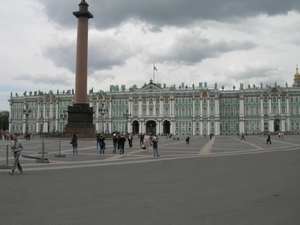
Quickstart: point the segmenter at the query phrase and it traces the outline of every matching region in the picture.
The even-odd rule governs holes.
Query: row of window
[[[239,116],[239,107],[220,107],[220,116]],[[192,107],[175,107],[175,116],[192,116]],[[261,114],[259,106],[250,106],[252,107],[245,106],[245,116],[260,116]],[[149,111],[147,114],[147,108],[143,106],[142,111],[142,116],[160,116],[160,108],[158,107],[153,108],[149,106]],[[123,117],[127,109],[119,108],[112,108],[112,117]],[[290,115],[300,115],[299,106],[295,106],[291,105],[290,108]],[[19,119],[23,118],[23,111],[15,111],[11,113],[13,119]],[[168,106],[163,107],[163,116],[170,116],[170,111]],[[36,109],[29,114],[29,119],[33,118],[37,118],[38,112]],[[271,114],[278,114],[279,112],[277,105],[271,108]],[[133,107],[132,116],[139,116],[138,107]],[[208,113],[208,108],[203,106],[202,111],[202,115],[207,117]],[[200,107],[196,106],[195,109],[195,116],[200,116]],[[265,105],[263,113],[265,115],[269,115],[269,107]],[[210,115],[215,115],[215,106],[209,107],[210,111]],[[280,114],[286,114],[286,107],[282,105]],[[46,109],[45,117],[50,118],[50,111]],[[63,111],[64,110],[60,110],[59,116],[62,117]],[[52,115],[55,119],[56,110],[54,110]],[[40,111],[40,116],[43,116],[43,110]]]

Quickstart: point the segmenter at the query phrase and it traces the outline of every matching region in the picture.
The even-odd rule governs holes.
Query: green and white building
[[[111,85],[108,92],[101,91],[97,92],[90,90],[87,96],[89,104],[95,110],[93,119],[96,131],[110,133],[115,131],[141,133],[149,132],[158,134],[167,133],[182,135],[202,135],[212,133],[216,135],[235,135],[242,132],[250,134],[256,134],[267,131],[271,132],[300,133],[300,75],[297,67],[293,85],[281,87],[275,83],[271,86],[262,84],[258,86],[241,84],[237,89],[234,85],[231,90],[226,90],[222,87],[218,88],[216,83],[212,87],[208,87],[206,82],[189,86],[183,83],[178,86],[149,82],[140,87],[134,85],[128,89],[123,85]],[[9,100],[10,107],[9,132],[25,133],[27,129],[29,133],[63,132],[67,121],[67,114],[68,106],[72,105],[75,97],[74,91],[68,91],[55,94],[51,91],[47,93],[36,91],[27,93],[25,90],[22,97],[12,93]]]

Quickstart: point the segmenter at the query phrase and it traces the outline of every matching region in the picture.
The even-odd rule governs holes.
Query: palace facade
[[[240,84],[239,89],[234,86],[232,90],[225,90],[224,87],[218,88],[216,83],[213,88],[208,88],[206,82],[201,82],[190,87],[183,83],[178,86],[173,85],[168,87],[164,84],[150,82],[139,88],[135,85],[127,89],[123,86],[111,85],[109,91],[94,92],[90,90],[87,98],[90,105],[94,110],[93,121],[97,132],[111,133],[115,131],[141,133],[149,132],[158,134],[167,133],[182,135],[202,135],[212,133],[216,135],[235,135],[242,132],[250,134],[257,134],[263,132],[271,132],[300,133],[300,75],[297,67],[293,85],[281,87],[276,83],[272,86],[260,84],[260,86]],[[9,101],[10,105],[9,132],[34,133],[63,132],[68,120],[68,106],[72,106],[75,96],[73,91],[44,93],[39,91],[25,93],[21,96],[11,94]]]

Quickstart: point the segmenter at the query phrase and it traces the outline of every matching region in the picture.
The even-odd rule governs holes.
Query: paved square
[[[21,163],[24,169],[24,174],[10,175],[7,169],[0,169],[1,189],[1,224],[173,224],[295,224],[299,224],[300,218],[299,212],[300,198],[299,190],[300,182],[300,155],[299,136],[287,136],[282,141],[275,136],[272,137],[272,145],[266,145],[265,137],[255,136],[246,136],[245,142],[234,136],[217,136],[211,140],[207,137],[192,137],[189,145],[185,144],[184,137],[177,141],[159,137],[159,158],[154,158],[152,150],[146,152],[140,148],[138,139],[134,140],[132,149],[125,147],[125,155],[113,154],[111,141],[107,140],[107,152],[100,155],[94,140],[79,140],[79,155],[73,155],[69,140],[43,139],[49,163],[37,163],[32,159],[21,157]],[[36,139],[29,141],[24,140],[24,155],[40,156],[42,139]],[[5,164],[6,146],[9,142],[1,141],[0,165]],[[61,153],[67,156],[63,158],[55,157],[59,150],[59,141],[61,146]],[[8,162],[12,165],[12,154]]]

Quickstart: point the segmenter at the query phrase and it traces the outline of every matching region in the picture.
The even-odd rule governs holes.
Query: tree
[[[0,111],[0,130],[4,130],[2,131],[8,130],[9,126],[9,112],[7,111]]]

